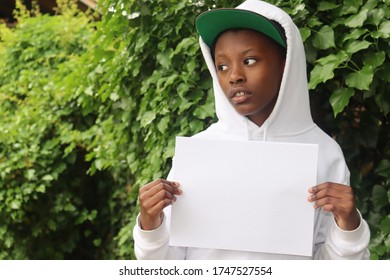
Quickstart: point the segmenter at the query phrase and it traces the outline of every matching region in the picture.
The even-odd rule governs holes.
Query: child
[[[218,122],[196,136],[204,138],[305,143],[314,143],[319,145],[317,181],[321,184],[308,189],[308,201],[313,203],[315,209],[314,248],[313,259],[369,259],[368,245],[370,237],[368,226],[355,207],[353,193],[349,185],[349,172],[340,148],[335,142],[313,123],[310,113],[304,49],[299,31],[287,14],[274,6],[257,0],[247,0],[235,9],[218,9],[206,12],[199,16],[196,23],[200,36],[201,49],[213,79],[214,90]],[[138,259],[304,259],[307,257],[287,255],[199,248],[186,248],[169,246],[170,204],[176,200],[176,196],[181,194],[179,183],[159,179],[141,188],[139,194],[141,209],[137,224],[134,229],[135,252]]]

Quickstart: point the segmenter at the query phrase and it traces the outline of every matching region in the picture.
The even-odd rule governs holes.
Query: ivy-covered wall
[[[191,135],[203,129],[215,120],[211,81],[199,49],[194,23],[198,14],[212,7],[234,7],[242,1],[212,0],[197,1],[183,0],[122,1],[118,0],[99,1],[99,14],[78,13],[74,1],[60,0],[57,16],[40,15],[35,9],[31,15],[20,5],[18,11],[18,25],[12,30],[0,24],[0,259],[112,259],[133,258],[132,230],[137,212],[137,193],[140,186],[158,177],[164,177],[169,170],[176,135]],[[390,170],[389,117],[390,107],[389,80],[390,66],[389,62],[390,10],[389,0],[285,1],[271,0],[291,15],[301,31],[307,54],[310,94],[315,121],[342,145],[352,176],[352,185],[355,191],[359,208],[371,227],[372,237],[370,249],[373,259],[388,259],[390,255]]]

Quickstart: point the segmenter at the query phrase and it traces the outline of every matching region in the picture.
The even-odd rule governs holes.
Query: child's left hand
[[[321,208],[325,211],[329,211],[332,212],[339,227],[344,230],[349,231],[356,229],[360,223],[360,218],[355,205],[354,195],[351,187],[346,185],[338,184],[330,182],[328,182],[312,187],[308,190],[311,195],[308,197],[308,201],[314,202],[314,208]]]

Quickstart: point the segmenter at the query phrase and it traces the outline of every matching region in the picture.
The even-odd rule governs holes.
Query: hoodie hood
[[[315,126],[311,117],[307,84],[306,63],[305,54],[303,45],[299,30],[293,22],[289,15],[282,10],[274,6],[264,2],[256,0],[248,0],[235,8],[257,13],[271,20],[278,22],[284,30],[286,37],[287,46],[286,61],[277,101],[271,114],[261,127],[264,139],[298,135],[312,128]],[[236,135],[247,135],[247,127],[248,119],[238,114],[228,100],[222,90],[218,80],[216,71],[212,56],[209,48],[200,36],[200,44],[203,55],[213,80],[213,85],[215,100],[216,111],[218,122],[212,125],[211,130],[217,129],[225,134]]]

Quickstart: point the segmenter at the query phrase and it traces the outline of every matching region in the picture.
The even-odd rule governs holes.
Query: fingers
[[[352,188],[349,186],[335,183],[327,182],[326,182],[313,187],[309,188],[308,192],[314,194],[324,190],[331,190],[343,192],[348,192],[352,193]]]
[[[341,228],[349,230],[353,229],[357,227],[359,223],[359,219],[355,205],[354,198],[353,189],[349,186],[328,182],[316,186],[309,189],[310,196],[308,197],[308,201],[313,202],[314,208],[321,208],[325,211],[332,212],[338,224]]]
[[[183,192],[179,188],[179,184],[175,182],[168,181],[163,179],[158,179],[146,185],[140,189],[139,194],[141,205],[148,208],[152,207],[160,202],[164,200],[168,200],[175,201],[176,199],[175,195],[179,195]]]
[[[141,188],[140,191],[145,192],[155,188],[156,186],[163,185],[171,189],[176,189],[179,187],[179,183],[165,180],[166,179],[158,179],[154,181],[149,183]]]
[[[162,189],[155,193],[153,192],[148,192],[140,196],[140,201],[141,207],[145,209],[147,214],[153,215],[157,214],[156,211],[158,212],[162,210],[162,209],[176,201],[176,197],[170,192],[164,189]],[[160,188],[159,186],[158,189]]]
[[[181,194],[181,190],[179,188],[179,183],[175,182],[168,181],[163,179],[158,179],[146,185],[140,189],[140,194],[147,194],[148,196],[152,196],[163,189],[164,189],[168,192],[174,194]]]
[[[179,188],[179,183],[175,182],[168,181],[163,179],[158,179],[140,188],[139,193],[139,198],[141,211],[141,223],[143,229],[153,229],[159,226],[161,222],[161,214],[164,208],[176,201],[176,195],[179,195],[183,192]]]
[[[332,183],[326,183],[310,188],[308,192],[312,194],[308,197],[308,201],[315,202],[315,208],[327,206],[326,208],[333,208],[332,205],[343,205],[347,206],[352,203],[353,203],[354,199],[354,195],[351,187]]]
[[[351,187],[344,185],[333,183],[324,183],[317,186],[313,187],[308,190],[311,195],[308,197],[308,201],[315,202],[315,206],[321,207],[325,205],[334,205],[352,202],[354,201],[354,195]]]

